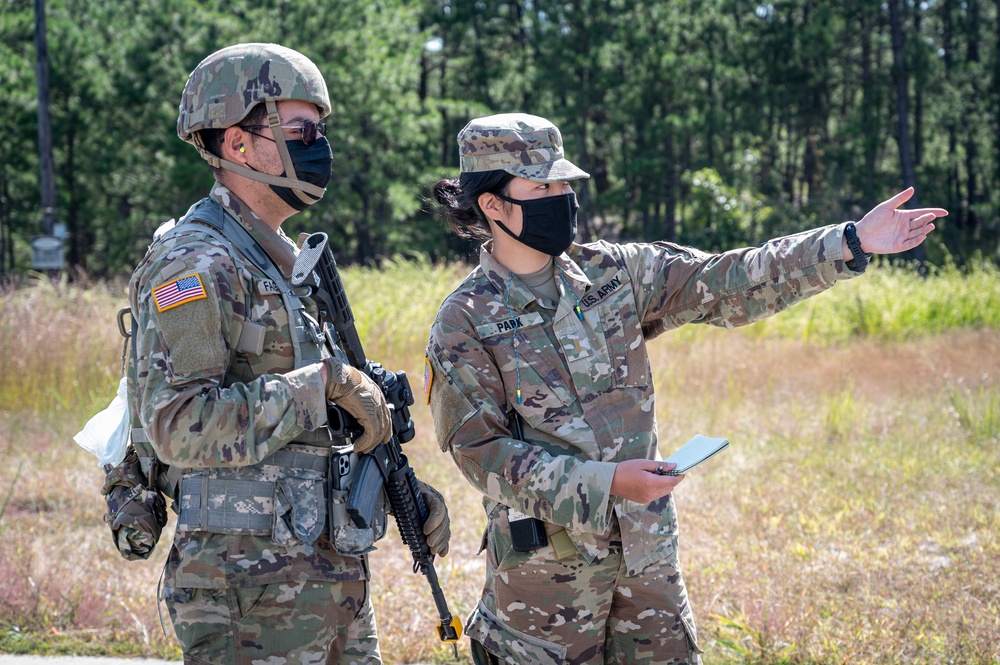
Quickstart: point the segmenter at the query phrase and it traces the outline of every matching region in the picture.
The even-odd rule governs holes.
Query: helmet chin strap
[[[267,174],[221,158],[206,150],[199,133],[194,135],[195,146],[201,156],[214,168],[222,168],[252,180],[270,185],[285,186],[291,188],[293,192],[303,203],[310,205],[322,198],[326,190],[298,179],[289,155],[281,126],[281,122],[275,101],[268,98],[265,103],[268,124],[272,131],[284,171],[288,175],[282,176]]]

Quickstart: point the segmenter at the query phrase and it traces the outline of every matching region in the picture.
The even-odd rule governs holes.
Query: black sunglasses
[[[319,136],[325,136],[327,129],[327,122],[321,122],[318,123],[311,120],[305,120],[301,126],[297,125],[286,126],[281,124],[280,128],[284,130],[291,130],[298,135],[306,146],[312,145],[316,141]],[[240,125],[244,129],[266,129],[271,127],[265,125]],[[262,138],[266,138],[273,141],[275,139],[251,132]]]

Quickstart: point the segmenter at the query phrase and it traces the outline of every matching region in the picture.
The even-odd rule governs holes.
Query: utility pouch
[[[274,543],[283,547],[290,547],[300,542],[310,547],[317,540],[324,529],[327,518],[322,474],[302,472],[300,476],[286,475],[274,481],[274,508],[271,539]]]
[[[108,511],[103,519],[110,529],[115,546],[126,560],[148,559],[154,549],[167,522],[166,503],[161,493],[155,489],[149,489],[147,476],[142,470],[139,458],[134,448],[129,444],[124,460],[109,471],[101,491],[105,498]]]
[[[374,543],[385,535],[387,524],[387,514],[384,491],[378,487],[377,507],[369,524],[358,525],[352,520],[347,508],[352,482],[359,464],[359,456],[350,448],[331,451],[329,476],[330,482],[328,513],[330,540],[336,552],[345,556],[360,556],[375,549]]]

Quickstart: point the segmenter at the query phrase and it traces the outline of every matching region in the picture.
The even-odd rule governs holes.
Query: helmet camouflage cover
[[[249,179],[269,184],[273,187],[289,187],[303,206],[315,203],[324,195],[325,188],[299,179],[289,154],[281,125],[277,104],[282,101],[293,100],[308,102],[317,106],[321,118],[330,114],[331,106],[328,91],[324,78],[315,64],[299,52],[276,44],[248,43],[223,48],[204,59],[190,74],[182,94],[177,125],[178,137],[194,145],[202,157],[214,168],[228,170]],[[274,139],[284,170],[281,175],[270,175],[215,155],[207,149],[199,132],[206,129],[223,129],[239,124],[257,103],[263,103],[267,113],[267,123],[274,133]]]
[[[299,52],[276,44],[248,43],[226,47],[206,57],[191,73],[183,90],[176,132],[182,140],[196,145],[194,137],[199,130],[227,128],[240,122],[258,102],[289,100],[299,100],[314,103],[320,110],[320,117],[326,117],[332,109],[325,81],[316,65]]]

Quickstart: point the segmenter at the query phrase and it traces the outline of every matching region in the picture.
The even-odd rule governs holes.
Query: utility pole
[[[45,0],[34,0],[35,16],[36,75],[38,91],[38,126],[41,204],[43,213],[42,236],[52,236],[56,221],[56,193],[55,189],[51,121],[49,103],[49,70],[46,33],[45,8]]]
[[[49,100],[49,73],[44,0],[34,0],[35,18],[36,72],[38,92],[38,126],[41,203],[43,215],[41,235],[32,239],[32,268],[50,272],[64,269],[63,243],[64,225],[56,225],[56,193],[55,188],[51,122]],[[58,236],[53,234],[58,231]]]

